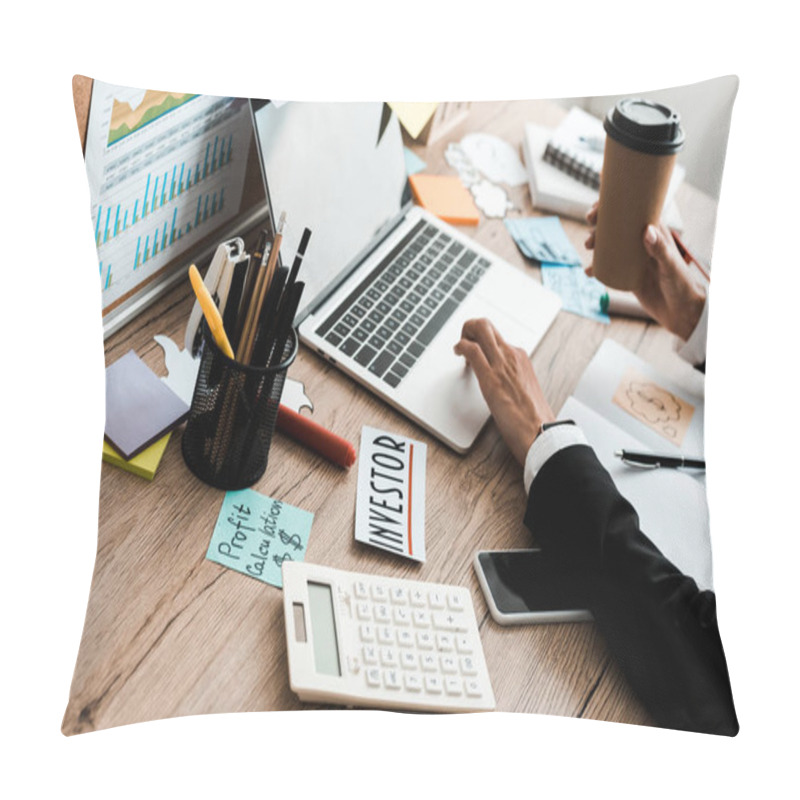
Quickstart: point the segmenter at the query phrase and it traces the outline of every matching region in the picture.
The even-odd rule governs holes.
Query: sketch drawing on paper
[[[625,373],[612,399],[616,405],[675,445],[680,446],[689,427],[695,408],[684,400],[655,383],[631,367]]]

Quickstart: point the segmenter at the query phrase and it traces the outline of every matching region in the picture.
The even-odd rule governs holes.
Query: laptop
[[[396,115],[386,116],[384,103],[278,103],[252,99],[251,108],[268,204],[273,218],[286,211],[287,221],[281,252],[291,262],[305,226],[313,231],[299,277],[307,283],[295,322],[302,342],[457,452],[467,453],[490,416],[473,371],[452,351],[467,318],[488,317],[507,341],[531,354],[555,318],[561,304],[557,296],[465,234],[410,202],[402,139]]]

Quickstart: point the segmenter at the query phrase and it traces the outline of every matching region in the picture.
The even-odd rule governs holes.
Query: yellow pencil
[[[224,329],[222,318],[212,297],[204,283],[196,267],[193,263],[189,269],[189,276],[193,288],[215,341],[224,354],[234,360],[234,354]]]

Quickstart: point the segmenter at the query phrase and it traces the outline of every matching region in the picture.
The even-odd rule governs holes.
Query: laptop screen
[[[328,103],[294,102],[278,104],[252,101],[253,115],[268,199],[274,221],[285,211],[287,216],[281,255],[283,264],[291,266],[304,228],[308,226],[312,233],[299,276],[306,284],[296,321],[300,321],[371,242],[382,227],[400,212],[406,176],[400,127],[394,114],[383,127],[383,103]]]

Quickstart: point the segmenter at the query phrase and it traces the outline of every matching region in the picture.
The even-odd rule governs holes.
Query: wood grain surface
[[[102,464],[97,555],[82,638],[62,730],[72,734],[153,719],[205,713],[309,708],[289,690],[281,591],[222,567],[204,558],[224,494],[194,479],[182,460],[179,431],[174,434],[152,483],[110,465]],[[424,440],[428,445],[426,508],[426,563],[421,565],[394,557],[353,540],[357,469],[342,470],[277,433],[273,441],[267,471],[253,489],[315,513],[306,560],[349,570],[469,586],[499,710],[544,713],[644,724],[649,720],[610,658],[591,622],[502,628],[491,619],[471,566],[477,549],[527,547],[534,541],[522,523],[525,499],[520,467],[513,461],[491,420],[468,456],[458,456],[304,347],[289,374],[304,383],[315,407],[314,420],[357,444],[364,423]],[[608,326],[561,311],[532,359],[548,400],[556,410],[566,401],[604,338],[611,337],[670,375],[686,377],[692,371],[673,352],[674,337],[654,324],[617,318]],[[181,344],[193,297],[187,278],[105,343],[107,365],[132,348],[158,374],[165,374],[161,352],[152,336],[164,333]],[[469,118],[430,148],[414,147],[432,172],[452,174],[443,157],[446,144],[476,129],[493,133],[519,146],[525,120],[555,125],[566,111],[551,102],[473,103]],[[708,260],[716,208],[714,201],[685,184],[677,195],[688,245]],[[484,220],[477,229],[467,229],[477,240],[539,281],[539,271],[521,256],[501,220]],[[587,227],[565,219],[562,224],[587,265],[591,259],[583,246]],[[522,214],[534,214],[527,185],[509,192]]]

